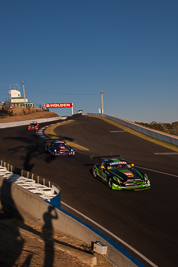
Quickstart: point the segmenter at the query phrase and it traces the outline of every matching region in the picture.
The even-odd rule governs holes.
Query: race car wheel
[[[97,177],[96,168],[93,167],[92,172],[94,177],[96,178]]]
[[[110,176],[108,180],[108,185],[111,190],[112,188],[112,178]]]

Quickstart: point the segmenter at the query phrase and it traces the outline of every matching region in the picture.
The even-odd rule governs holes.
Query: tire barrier
[[[60,190],[59,186],[53,184],[49,181],[47,179],[36,176],[32,173],[19,169],[1,160],[0,169],[0,176],[4,178],[10,182],[15,184],[20,187],[27,190],[32,193],[40,197],[45,201],[54,206],[57,208],[61,208],[60,197]]]
[[[139,125],[130,121],[125,120],[120,118],[108,115],[99,113],[84,113],[81,115],[93,116],[106,118],[119,123],[136,131],[151,137],[158,140],[168,143],[169,143],[173,145],[178,146],[178,138],[170,135],[155,131],[145,127]]]

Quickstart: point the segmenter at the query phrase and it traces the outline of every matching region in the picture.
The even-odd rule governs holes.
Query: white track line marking
[[[136,166],[139,168],[150,171],[155,172],[166,175],[176,177],[178,178],[178,175],[171,174],[160,171],[158,171],[146,168],[140,166]]]
[[[88,217],[75,209],[65,203],[61,201],[61,203],[81,216],[85,219],[86,219],[91,222],[95,225],[99,227],[99,228],[103,230],[110,235],[120,242],[131,250],[147,262],[151,265],[151,266],[156,267],[158,266],[156,265],[143,255],[127,243],[108,230],[99,224]]]
[[[156,155],[178,155],[178,152],[161,152],[163,153],[159,152],[157,153],[153,153]]]
[[[124,132],[126,131],[121,130],[119,131],[109,131],[112,133]]]
[[[139,166],[135,166],[135,167],[150,171],[162,174],[174,177],[177,177],[178,179],[178,175],[174,175],[174,174],[167,173],[160,171],[153,170],[148,168],[146,168]],[[84,154],[85,155],[89,155],[86,153],[84,153],[80,151],[77,151],[77,153]]]

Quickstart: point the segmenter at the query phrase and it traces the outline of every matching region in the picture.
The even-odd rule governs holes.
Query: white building
[[[12,105],[18,107],[32,107],[35,105],[32,103],[28,102],[28,99],[24,97],[21,97],[21,92],[15,89],[13,89],[9,91],[10,98],[8,99],[6,99],[6,104]]]
[[[22,97],[21,96],[21,92],[17,90],[13,89],[9,91],[10,96],[16,98]]]

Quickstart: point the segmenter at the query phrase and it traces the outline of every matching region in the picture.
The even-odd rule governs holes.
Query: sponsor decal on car
[[[130,172],[125,172],[124,174],[128,177],[133,177],[133,174]]]

